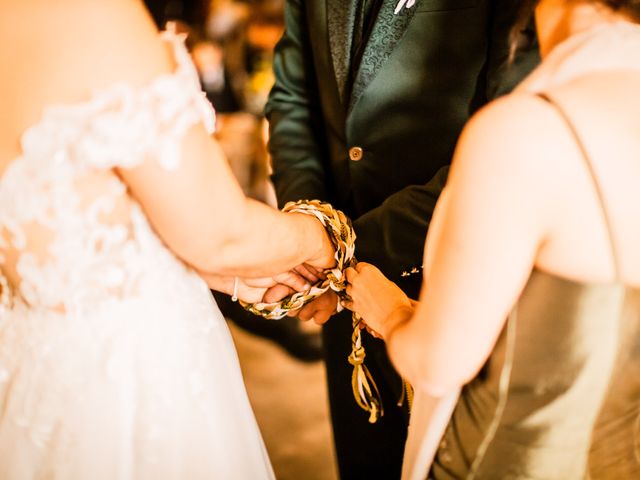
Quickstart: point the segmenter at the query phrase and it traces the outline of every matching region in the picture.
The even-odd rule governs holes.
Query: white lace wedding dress
[[[40,121],[22,135],[22,156],[11,163],[0,180],[0,282],[2,290],[0,313],[0,478],[6,480],[47,479],[190,479],[261,479],[274,477],[246,394],[232,340],[225,323],[204,282],[165,247],[113,168],[134,166],[151,157],[168,170],[179,167],[178,145],[185,131],[198,121],[213,126],[213,112],[200,91],[197,76],[182,42],[166,33],[165,38],[175,46],[176,72],[158,77],[143,89],[120,84],[96,94],[86,103],[46,108]]]

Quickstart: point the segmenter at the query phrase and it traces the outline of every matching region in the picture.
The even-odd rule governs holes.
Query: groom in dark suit
[[[519,53],[513,65],[508,66],[509,34],[520,2],[512,0],[415,0],[415,4],[401,0],[286,0],[285,32],[276,50],[274,64],[276,81],[265,110],[270,123],[270,149],[273,159],[273,179],[280,204],[299,199],[322,199],[344,211],[353,221],[357,235],[356,254],[359,260],[373,263],[414,299],[419,294],[424,241],[436,200],[443,187],[454,147],[463,125],[475,110],[515,85],[538,61],[534,40]],[[322,327],[332,420],[341,479],[399,479],[408,419],[407,406],[398,407],[404,383],[389,363],[383,343],[365,334],[366,362],[381,392],[385,414],[376,424],[368,424],[368,415],[356,406],[351,389],[351,367],[347,362],[350,346],[351,320],[346,312],[333,317]],[[337,298],[331,293],[304,308],[299,316],[323,322],[335,311]]]

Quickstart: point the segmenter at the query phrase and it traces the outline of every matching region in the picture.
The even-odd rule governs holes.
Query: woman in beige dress
[[[640,188],[640,2],[636,0],[533,0],[523,2],[523,20],[534,10],[543,62],[515,92],[489,105],[472,119],[461,136],[447,185],[435,213],[425,249],[424,284],[419,303],[408,299],[373,266],[362,264],[348,271],[352,301],[348,306],[361,315],[370,328],[386,340],[391,360],[417,391],[404,471],[407,478],[452,478],[619,479],[640,478]]]

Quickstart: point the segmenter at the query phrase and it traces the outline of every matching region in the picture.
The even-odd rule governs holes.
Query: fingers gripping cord
[[[289,202],[282,211],[290,213],[301,213],[315,216],[325,228],[336,250],[335,254],[336,266],[324,272],[326,276],[325,280],[320,280],[306,291],[294,293],[279,302],[269,303],[250,303],[240,302],[248,311],[268,319],[279,319],[311,302],[331,289],[342,299],[346,299],[346,282],[345,270],[358,264],[354,256],[356,235],[348,218],[340,211],[335,209],[329,204],[317,200]],[[348,358],[349,363],[354,367],[352,378],[352,385],[355,401],[361,408],[369,413],[369,421],[374,424],[383,414],[382,403],[378,389],[368,369],[364,364],[365,352],[362,342],[360,326],[361,318],[354,312],[353,317],[352,351]]]

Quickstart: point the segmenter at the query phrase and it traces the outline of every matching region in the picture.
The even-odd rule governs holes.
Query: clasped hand
[[[345,273],[348,284],[346,292],[349,299],[341,302],[344,307],[358,314],[362,319],[361,328],[365,328],[376,338],[387,338],[389,332],[395,328],[400,317],[392,315],[399,310],[412,313],[414,304],[397,285],[386,278],[379,269],[370,264],[361,262],[354,268],[347,269]],[[296,291],[306,291],[310,285],[324,278],[322,272],[307,265],[301,265],[294,270],[260,283],[254,280],[243,284],[248,294],[253,287],[257,295],[262,295],[261,301],[276,302]],[[290,313],[304,321],[311,320],[318,324],[323,324],[337,311],[339,299],[334,291],[330,290],[301,309]]]
[[[291,271],[270,278],[260,279],[243,279],[239,281],[237,294],[239,299],[253,304],[258,301],[268,303],[275,303],[296,292],[302,292],[307,290],[314,284],[325,279],[324,273],[307,264],[297,266]],[[334,291],[330,290],[300,309],[291,311],[288,315],[297,317],[304,321],[313,321],[318,324],[324,324],[338,309],[338,298]]]
[[[358,314],[362,319],[361,327],[366,328],[373,336],[386,338],[389,331],[395,327],[392,313],[399,309],[413,309],[413,303],[399,287],[385,277],[380,270],[370,264],[361,262],[354,268],[348,268],[345,273],[348,284],[346,291],[349,300],[342,301],[342,306]],[[299,265],[291,270],[270,277],[256,278],[216,277],[205,278],[212,288],[231,295],[235,294],[239,299],[247,303],[275,303],[297,292],[307,291],[312,286],[325,278],[324,269],[332,267],[333,257],[331,249],[325,249],[322,259]],[[311,320],[318,324],[322,324],[329,320],[340,308],[339,298],[334,291],[330,290],[302,308],[289,313],[290,316],[295,316],[304,321]]]
[[[335,267],[335,251],[332,243],[321,224],[314,219],[308,225],[316,229],[318,239],[306,262],[288,271],[270,277],[252,278],[239,278],[228,276],[209,275],[200,273],[212,289],[231,295],[235,294],[237,298],[247,303],[276,303],[297,292],[305,292],[313,285],[326,278],[323,272],[327,269]],[[311,319],[314,311],[322,311],[314,319],[319,323],[324,323],[336,309],[337,303],[337,296],[326,294],[301,309],[291,312],[289,316],[297,316],[303,320]],[[296,214],[303,218],[309,218],[300,214]],[[326,307],[332,302],[331,308]]]
[[[387,279],[380,270],[370,264],[362,262],[357,264],[355,268],[347,268],[346,273],[348,284],[346,291],[350,299],[342,302],[343,306],[356,313],[362,318],[361,327],[366,329],[375,337],[387,339],[390,331],[396,327],[399,317],[391,315],[398,310],[405,309],[409,311],[413,311],[413,303],[396,284]]]
[[[397,320],[392,314],[398,309],[413,310],[413,303],[398,286],[386,278],[379,269],[370,264],[361,262],[354,268],[349,268],[345,272],[348,285],[346,290],[349,300],[342,301],[343,306],[356,313],[362,318],[361,328],[365,328],[376,338],[387,338],[389,332],[396,326]],[[290,271],[268,278],[239,280],[237,297],[249,303],[261,302],[270,303],[277,302],[294,293],[308,290],[310,286],[325,278],[323,272],[305,263]],[[321,296],[298,310],[290,312],[289,316],[295,316],[304,321],[311,320],[318,324],[324,324],[338,309],[339,299],[335,292],[330,290]],[[229,284],[227,289],[234,288]]]

